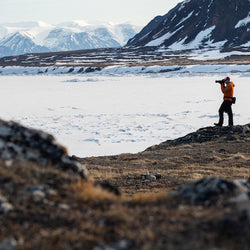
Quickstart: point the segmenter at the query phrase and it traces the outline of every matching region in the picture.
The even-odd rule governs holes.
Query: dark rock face
[[[180,3],[165,15],[155,17],[148,25],[143,28],[141,32],[128,41],[127,46],[164,46],[167,48],[177,42],[185,46],[186,44],[186,49],[193,49],[192,41],[199,41],[195,48],[203,48],[214,47],[216,42],[223,42],[221,46],[223,49],[228,50],[241,47],[247,50],[249,49],[248,43],[250,39],[250,34],[249,30],[250,26],[249,18],[250,2],[249,0],[187,0]]]
[[[208,127],[202,128],[198,130],[183,137],[178,138],[174,140],[167,140],[167,141],[155,146],[149,147],[151,148],[146,149],[146,151],[154,150],[160,148],[165,148],[170,146],[174,146],[192,143],[200,143],[213,140],[222,136],[227,136],[227,141],[234,140],[233,134],[237,134],[246,133],[250,133],[250,123],[245,125],[240,125],[229,127],[216,127],[218,126],[212,127]]]
[[[213,177],[211,178],[206,178],[190,183],[179,186],[177,190],[173,192],[173,196],[178,197],[187,202],[196,205],[215,205],[223,203],[229,201],[233,202],[250,201],[250,182],[245,180],[227,180]]]
[[[55,140],[53,136],[38,130],[27,128],[17,123],[12,121],[8,122],[0,120],[0,158],[4,161],[26,160],[27,161],[36,162],[41,165],[45,165],[52,164],[58,167],[63,170],[70,170],[78,174],[83,178],[87,178],[87,170],[78,162],[72,158],[67,155],[66,149],[58,144]]]

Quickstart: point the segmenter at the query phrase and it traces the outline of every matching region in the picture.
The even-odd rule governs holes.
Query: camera
[[[225,80],[216,80],[215,82],[220,84],[224,84],[225,82]]]

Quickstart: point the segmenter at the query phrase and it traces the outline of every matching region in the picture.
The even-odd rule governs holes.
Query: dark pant
[[[228,119],[229,117],[228,124],[229,126],[233,126],[233,115],[231,105],[232,107],[232,101],[223,101],[223,102],[220,107],[219,112],[219,121],[218,125],[222,126],[224,118],[223,115],[224,112],[228,114]]]

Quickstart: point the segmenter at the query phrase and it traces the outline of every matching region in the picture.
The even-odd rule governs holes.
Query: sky
[[[43,21],[52,24],[76,20],[83,20],[91,22],[98,21],[121,23],[128,22],[140,25],[145,25],[156,16],[165,14],[178,3],[183,1],[181,0],[126,0],[122,1],[118,0],[0,0],[0,23],[30,21]]]

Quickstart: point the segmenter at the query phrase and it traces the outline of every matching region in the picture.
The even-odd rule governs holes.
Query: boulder
[[[58,144],[53,136],[42,131],[29,128],[23,126],[15,122],[11,121],[6,121],[0,120],[0,159],[8,163],[13,161],[20,160],[35,162],[41,165],[47,165],[51,164],[63,170],[68,171],[72,171],[80,176],[85,179],[88,177],[87,169],[78,162],[74,158],[69,156],[67,152],[66,148]]]
[[[250,201],[250,180],[230,180],[214,177],[209,178],[204,178],[200,180],[181,185],[176,190],[171,193],[171,195],[184,201],[190,204],[197,205],[216,205],[225,203],[230,202],[235,202]]]
[[[12,210],[13,210],[13,208],[12,204],[9,203],[6,198],[0,195],[0,217],[2,214],[6,214]]]

